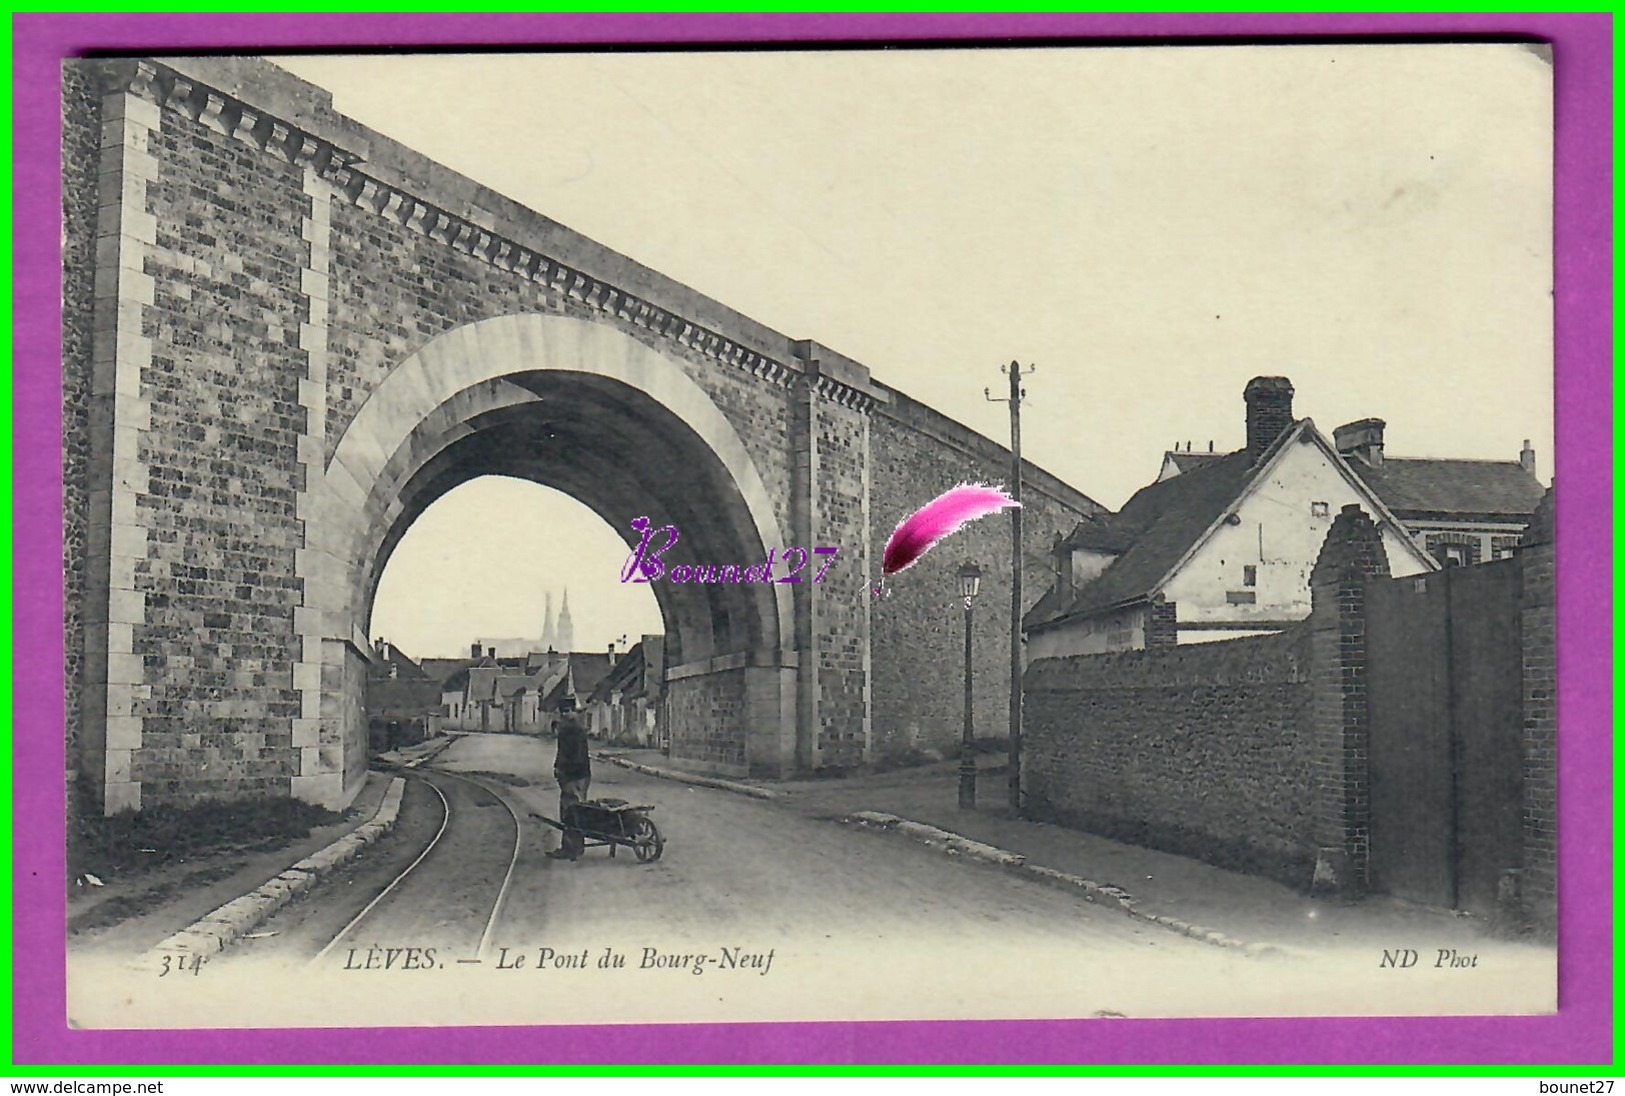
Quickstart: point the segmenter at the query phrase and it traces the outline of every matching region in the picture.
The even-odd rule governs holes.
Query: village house
[[[449,728],[468,731],[523,733],[540,733],[548,725],[542,717],[542,700],[562,676],[567,656],[554,652],[534,653],[521,657],[497,658],[488,649],[485,656],[452,675],[440,687],[440,702]]]
[[[589,732],[613,744],[643,747],[661,747],[664,743],[662,668],[664,636],[646,635],[615,662],[612,668],[594,688],[588,700],[587,713]]]
[[[1440,566],[1466,565],[1511,557],[1545,490],[1536,475],[1536,455],[1527,438],[1516,460],[1396,457],[1385,454],[1385,420],[1367,417],[1335,428],[1334,446],[1357,476],[1377,494],[1389,511]],[[1166,452],[1158,478],[1160,482],[1229,455],[1214,452],[1211,440],[1206,452],[1193,452],[1190,445]]]
[[[1345,505],[1356,504],[1375,518],[1392,575],[1403,576],[1434,570],[1438,566],[1382,498],[1310,419],[1293,419],[1291,382],[1281,377],[1257,377],[1245,386],[1247,448],[1226,454],[1169,454],[1160,479],[1135,494],[1120,512],[1087,519],[1052,547],[1057,579],[1024,618],[1030,660],[1269,634],[1306,617],[1310,610],[1308,577],[1334,518]]]
[[[585,712],[594,688],[611,670],[611,656],[607,653],[569,652],[565,659],[563,671],[542,700],[540,717],[544,731],[556,732],[559,719],[567,712]]]
[[[1340,454],[1441,566],[1467,565],[1512,557],[1545,489],[1536,477],[1535,454],[1527,438],[1516,461],[1387,457],[1384,452],[1385,421],[1370,417],[1337,428],[1333,435]]]
[[[365,698],[369,729],[369,748],[375,752],[383,752],[419,742],[440,732],[442,721],[442,710],[439,686],[418,663],[392,643],[379,638],[373,646],[378,657],[369,668]]]

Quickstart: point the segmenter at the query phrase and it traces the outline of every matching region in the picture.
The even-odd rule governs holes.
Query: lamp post
[[[975,808],[976,790],[976,765],[974,753],[974,737],[972,671],[972,605],[979,588],[982,571],[976,562],[967,562],[957,571],[961,595],[964,599],[964,626],[965,648],[964,681],[965,690],[964,705],[964,722],[959,771],[958,805],[962,810]]]

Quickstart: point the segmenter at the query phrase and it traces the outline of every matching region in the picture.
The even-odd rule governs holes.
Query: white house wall
[[[1309,576],[1333,521],[1343,505],[1354,503],[1371,512],[1371,504],[1347,480],[1318,445],[1293,443],[1237,510],[1238,524],[1222,524],[1163,590],[1167,598],[1177,604],[1178,624],[1228,622],[1241,623],[1303,619],[1310,611]],[[1386,523],[1381,531],[1393,576],[1420,574],[1429,568]],[[1232,604],[1231,594],[1254,593],[1254,604]],[[1245,586],[1244,566],[1257,567],[1256,586]],[[1182,631],[1180,642],[1196,640],[1196,632]],[[1317,515],[1313,503],[1325,503],[1324,515]]]
[[[1030,634],[1026,644],[1026,657],[1029,662],[1037,659],[1106,653],[1112,651],[1144,648],[1145,644],[1145,611],[1143,606],[1132,606],[1112,614],[1071,621],[1061,626]]]
[[[1075,586],[1080,586],[1095,579],[1118,557],[1114,554],[1079,548],[1071,550],[1072,581]]]

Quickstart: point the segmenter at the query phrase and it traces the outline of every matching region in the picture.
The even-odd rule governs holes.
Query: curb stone
[[[1286,956],[1291,950],[1279,945],[1245,942],[1218,931],[1144,908],[1122,889],[1051,868],[1029,863],[1025,856],[982,843],[951,832],[882,812],[862,811],[846,816],[842,821],[898,832],[950,855],[961,855],[1004,867],[1053,885],[1079,892],[1086,901],[1115,907],[1133,918],[1162,927],[1203,943],[1236,950],[1254,958]]]
[[[597,759],[647,775],[702,786],[716,788],[760,799],[776,799],[779,793],[774,790],[724,779],[678,772],[646,765],[609,753],[596,752],[592,756]]]
[[[277,875],[252,892],[223,905],[150,949],[136,964],[143,970],[166,956],[213,955],[250,932],[289,901],[311,889],[320,878],[346,862],[393,828],[398,816],[405,785],[404,777],[394,777],[373,818]]]

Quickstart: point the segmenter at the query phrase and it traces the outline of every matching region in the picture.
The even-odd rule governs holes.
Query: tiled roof
[[[374,679],[368,683],[366,693],[366,707],[369,716],[387,718],[431,714],[440,710],[441,702],[439,683],[425,678],[401,678],[397,679]]]
[[[570,653],[570,681],[577,695],[589,695],[601,679],[610,672],[611,666],[610,659],[607,653]]]
[[[1119,527],[1116,515],[1105,513],[1089,516],[1078,522],[1074,529],[1063,541],[1064,547],[1090,549],[1107,552],[1123,552],[1130,544],[1133,537]]]
[[[460,671],[477,664],[479,661],[465,657],[459,658],[428,657],[421,660],[420,665],[425,675],[431,679],[443,683],[448,687],[452,687],[452,679],[457,679],[459,689],[461,682],[466,680],[466,675],[460,675]]]
[[[1210,461],[1220,459],[1228,454],[1209,452],[1195,452],[1174,450],[1165,452],[1165,460],[1172,460],[1178,472],[1185,473]]]
[[[591,699],[595,701],[606,701],[613,691],[620,690],[624,696],[641,695],[643,690],[645,660],[643,643],[636,644],[617,661],[612,669],[602,677],[593,689]]]
[[[427,676],[418,663],[399,649],[395,644],[387,642],[382,647],[380,658],[381,664],[370,671],[373,676],[388,679],[420,679]]]
[[[1356,458],[1347,462],[1395,515],[1430,513],[1446,515],[1530,515],[1546,489],[1516,461],[1406,458],[1385,458],[1380,466],[1371,466]]]
[[[544,706],[553,707],[566,696],[574,696],[583,703],[600,681],[611,669],[608,653],[571,652],[568,656],[567,669],[548,692],[544,701]]]
[[[470,703],[497,700],[496,683],[501,673],[499,668],[491,666],[479,666],[469,669],[469,683],[467,696]]]
[[[1095,579],[1080,586],[1066,604],[1056,588],[1047,592],[1024,617],[1024,628],[1037,627],[1063,616],[1096,611],[1147,596],[1211,525],[1237,501],[1255,474],[1268,462],[1269,452],[1255,464],[1246,449],[1198,461],[1190,470],[1140,489],[1119,512],[1105,520],[1082,524],[1066,541],[1079,547],[1098,547],[1121,552]],[[1299,432],[1304,420],[1278,437],[1270,452]]]

